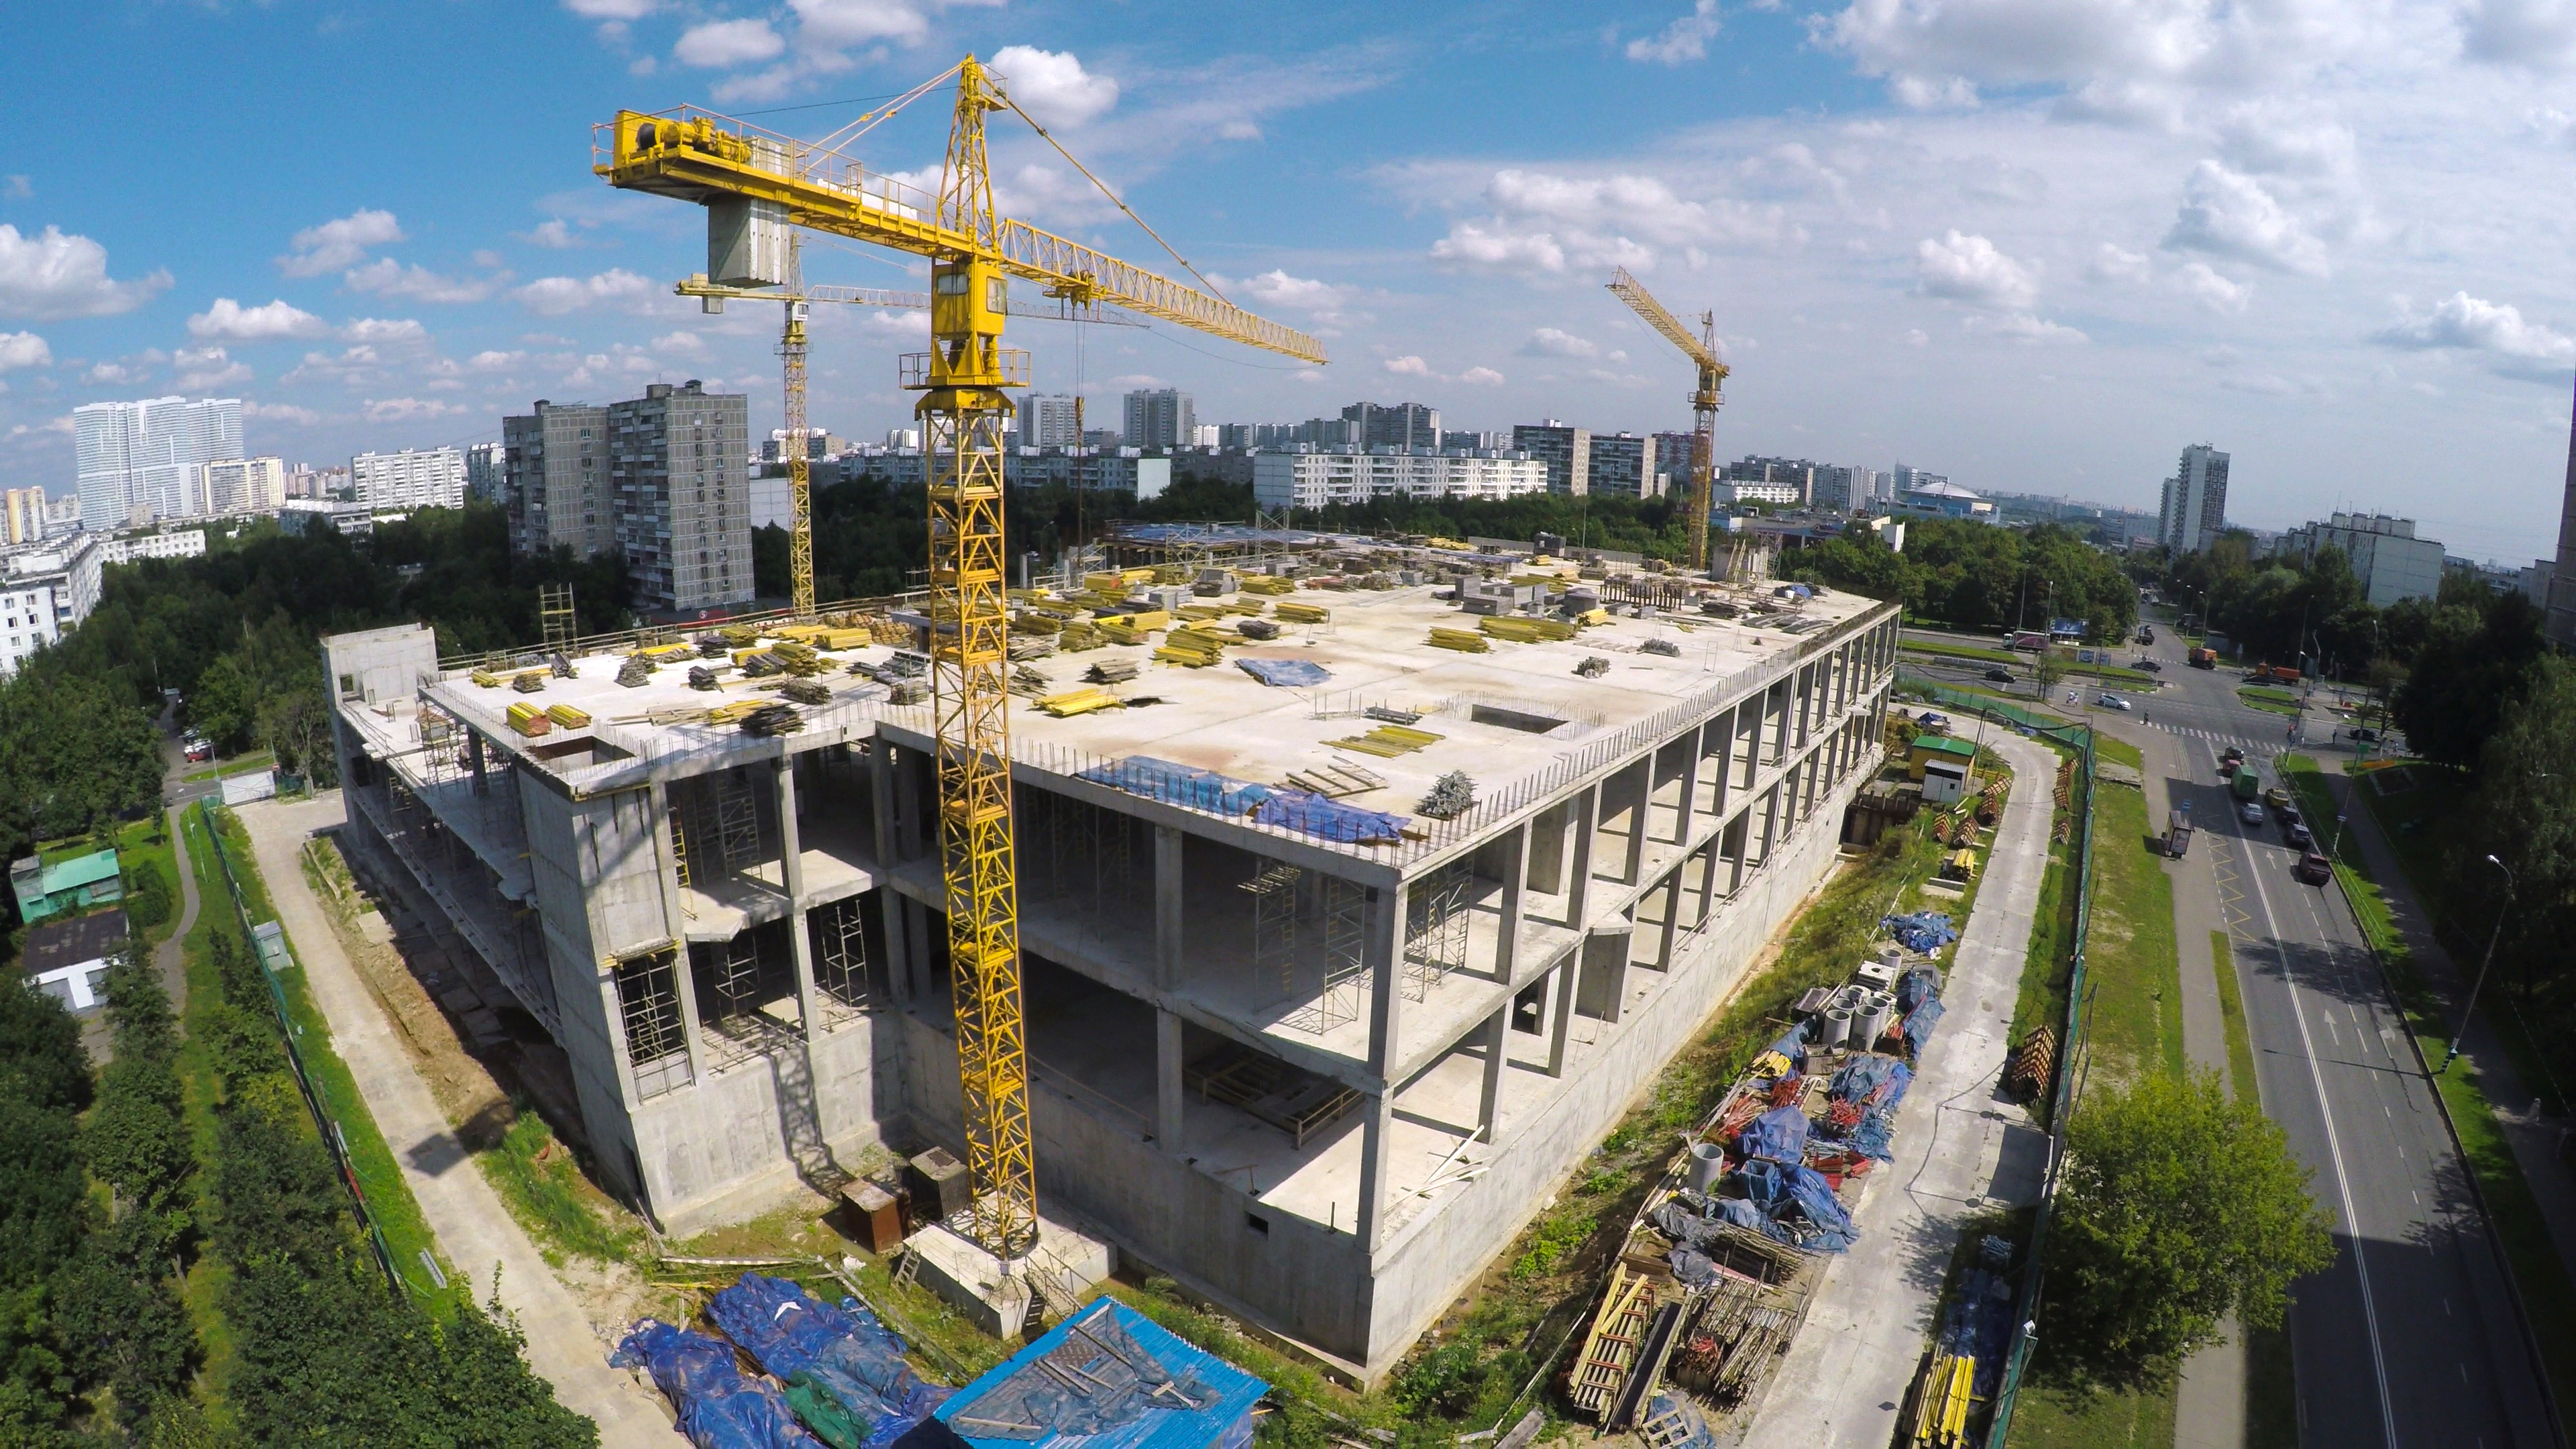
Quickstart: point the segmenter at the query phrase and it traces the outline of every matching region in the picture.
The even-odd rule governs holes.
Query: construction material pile
[[[618,685],[629,688],[640,687],[650,682],[654,663],[642,653],[628,655],[622,662],[615,680]]]
[[[784,1386],[784,1399],[815,1433],[837,1449],[887,1449],[946,1401],[953,1390],[922,1383],[905,1361],[905,1344],[862,1305],[848,1298],[836,1307],[813,1299],[795,1284],[748,1271],[736,1284],[715,1294],[706,1311],[710,1320]]]
[[[1914,1075],[1907,1066],[1889,1057],[1861,1054],[1850,1059],[1835,1073],[1827,1090],[1829,1109],[1818,1129],[1821,1136],[1842,1141],[1848,1154],[1877,1161],[1892,1160],[1891,1142],[1897,1111]]]
[[[1909,1054],[1918,1058],[1944,1011],[1940,995],[1940,979],[1937,971],[1928,967],[1919,967],[1907,972],[1897,983],[1897,1005],[1904,1022],[1903,1029]]]
[[[1253,1436],[1252,1409],[1268,1391],[1268,1384],[1172,1335],[1124,1304],[1104,1296],[1083,1307],[1003,1364],[976,1379],[940,1406],[933,1416],[958,1438],[979,1449],[1010,1444],[1073,1444],[1089,1439],[1105,1444],[1207,1446],[1211,1449],[1246,1449]]]
[[[692,666],[688,672],[687,683],[692,690],[711,691],[719,689],[719,680],[715,669],[704,666]]]
[[[787,700],[796,704],[817,707],[828,705],[831,700],[831,693],[827,686],[809,679],[801,678],[791,678],[785,682],[780,691]]]
[[[1920,912],[1906,915],[1893,915],[1882,918],[1881,927],[1906,949],[1928,957],[1957,939],[1958,933],[1947,913]]]
[[[804,726],[803,718],[794,706],[782,703],[760,705],[740,718],[739,727],[743,732],[758,736],[777,736],[801,731]]]
[[[737,1366],[733,1346],[718,1338],[647,1318],[636,1325],[608,1361],[615,1367],[645,1368],[675,1409],[678,1431],[702,1449],[822,1449],[822,1442],[805,1430],[783,1392],[764,1380],[746,1378]]]
[[[1264,684],[1275,687],[1314,687],[1329,682],[1331,675],[1323,666],[1305,660],[1283,659],[1240,659],[1235,662],[1239,668]]]
[[[1417,806],[1420,813],[1435,819],[1450,820],[1466,813],[1475,804],[1475,783],[1464,771],[1453,771],[1438,778]]]

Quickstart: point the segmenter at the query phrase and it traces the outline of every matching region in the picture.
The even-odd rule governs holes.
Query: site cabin
[[[1946,735],[1922,734],[1913,739],[1909,752],[1908,776],[1919,783],[1925,780],[1927,763],[1937,759],[1956,765],[1961,771],[1963,780],[1973,765],[1976,747],[1970,742]]]

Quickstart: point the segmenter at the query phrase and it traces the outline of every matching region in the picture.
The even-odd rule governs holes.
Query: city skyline
[[[1842,458],[1934,457],[1982,486],[2152,508],[2176,437],[2225,437],[2248,471],[2235,513],[2268,529],[2449,478],[2406,506],[2465,551],[2512,559],[2553,536],[2576,340],[2576,285],[2524,264],[2531,237],[2546,237],[2576,108],[2576,19],[2509,35],[2481,11],[2405,6],[2326,28],[2184,8],[2167,28],[2127,8],[2071,3],[2039,29],[1978,22],[1998,1],[1698,9],[1666,0],[1588,16],[1322,6],[1275,18],[1255,47],[1217,16],[1171,6],[1102,12],[890,3],[899,25],[864,37],[820,0],[770,15],[619,0],[508,8],[467,0],[468,22],[360,8],[321,24],[293,7],[174,11],[145,25],[48,10],[0,69],[30,108],[84,107],[124,134],[167,134],[179,100],[225,77],[289,64],[310,79],[280,165],[253,174],[146,151],[114,174],[31,156],[0,177],[0,483],[61,487],[73,405],[171,392],[239,394],[266,450],[297,458],[490,441],[510,407],[695,378],[749,395],[756,424],[779,406],[770,308],[706,317],[668,288],[706,261],[692,209],[609,191],[587,174],[587,127],[618,109],[696,101],[814,136],[971,49],[995,62],[1035,112],[1230,297],[1324,338],[1333,366],[1297,370],[1158,330],[1095,328],[1079,347],[1060,325],[1014,325],[1040,390],[1109,400],[1134,387],[1180,387],[1209,419],[1296,419],[1399,386],[1464,428],[1502,429],[1548,416],[1641,436],[1685,425],[1685,367],[1599,286],[1625,264],[1683,312],[1712,306],[1732,365],[1718,450]],[[904,419],[892,358],[919,345],[920,315],[832,306],[814,317],[814,412],[866,437]],[[1149,265],[1180,269],[1029,135],[996,131],[1004,207]],[[418,118],[369,83],[388,64],[458,77],[437,146],[407,145]],[[928,100],[869,137],[872,169],[935,170],[946,117]],[[818,242],[805,251],[811,280],[918,286],[904,261]],[[1561,79],[1542,105],[1500,104],[1493,81],[1541,60]],[[101,97],[78,90],[106,57],[133,82]],[[183,247],[165,224],[174,206],[195,217]]]

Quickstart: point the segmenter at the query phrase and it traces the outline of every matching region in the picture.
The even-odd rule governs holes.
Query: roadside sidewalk
[[[2036,1202],[2046,1161],[2046,1138],[1997,1089],[2046,862],[2052,781],[2059,758],[2044,746],[2008,734],[1987,742],[2012,765],[2017,777],[1943,994],[1945,1012],[1899,1112],[1893,1160],[1878,1167],[1855,1215],[1859,1242],[1826,1267],[1807,1316],[1745,1441],[1750,1445],[1803,1449],[1884,1449],[1895,1435],[1898,1415],[1931,1336],[1936,1299],[1966,1216],[2000,1202]]]
[[[2571,1277],[2576,1277],[2576,1172],[2558,1152],[2559,1136],[2569,1121],[2536,1113],[2536,1098],[2499,1042],[2489,1015],[2497,1008],[2499,984],[2490,981],[2481,1012],[2468,1022],[2462,1042],[2462,1063],[2476,1071],[2495,1118],[2546,1221],[2552,1242]],[[2458,1009],[2471,985],[2469,976],[2434,937],[2423,906],[2366,803],[2351,796],[2357,782],[2337,769],[2324,774],[2346,820],[2346,849],[2357,845],[2427,986],[2443,1000],[2445,1017],[2458,1031]]]
[[[254,855],[303,969],[311,997],[329,1021],[336,1045],[446,1256],[483,1297],[498,1266],[501,1300],[526,1333],[528,1362],[553,1385],[559,1402],[597,1422],[604,1446],[668,1444],[674,1431],[658,1404],[604,1360],[609,1350],[456,1139],[429,1089],[413,1071],[380,1004],[358,976],[302,870],[300,849],[309,836],[338,826],[344,820],[341,796],[334,791],[304,802],[256,802],[236,809],[251,837]]]

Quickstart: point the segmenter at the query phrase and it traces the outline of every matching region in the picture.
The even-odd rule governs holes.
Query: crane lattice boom
[[[1608,288],[1654,329],[1679,348],[1698,368],[1697,384],[1690,399],[1694,412],[1694,443],[1688,565],[1695,571],[1707,566],[1707,540],[1713,489],[1715,416],[1722,403],[1721,386],[1731,369],[1717,356],[1713,312],[1701,313],[1701,332],[1695,336],[1624,268],[1617,268]]]

